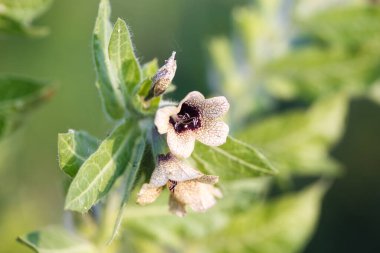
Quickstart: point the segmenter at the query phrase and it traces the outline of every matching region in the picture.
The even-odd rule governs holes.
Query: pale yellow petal
[[[187,181],[178,183],[174,189],[172,194],[179,202],[184,203],[189,206],[193,210],[197,212],[203,212],[212,207],[216,202],[215,198],[220,191],[216,191],[214,186],[198,182],[196,180]]]
[[[193,168],[183,160],[178,158],[173,155],[169,154],[167,160],[159,162],[160,166],[164,169],[168,179],[181,182],[181,181],[185,181],[202,177],[204,174]]]
[[[168,179],[166,170],[164,165],[163,165],[159,163],[157,167],[154,170],[151,176],[149,184],[155,187],[159,187],[163,186],[167,183]]]
[[[179,111],[177,107],[173,106],[167,106],[157,110],[155,117],[154,123],[156,126],[159,133],[162,134],[166,133],[168,131],[169,123],[170,116],[177,114]]]
[[[170,195],[169,200],[169,211],[174,214],[180,217],[184,217],[186,214],[185,204],[182,203],[176,200],[173,195]]]
[[[136,202],[141,205],[144,205],[149,204],[153,202],[157,199],[160,194],[162,190],[162,187],[155,187],[149,184],[144,184],[139,192],[137,196],[137,200]]]
[[[193,132],[191,131],[186,131],[181,133],[177,133],[174,129],[173,126],[170,125],[168,129],[167,136],[167,143],[171,152],[172,153],[176,156],[184,158],[188,158],[191,154],[194,149],[195,141],[195,137]]]

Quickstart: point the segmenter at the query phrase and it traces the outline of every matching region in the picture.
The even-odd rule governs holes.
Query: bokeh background
[[[98,6],[98,0],[55,0],[51,7],[36,23],[49,27],[50,35],[40,38],[0,35],[0,72],[17,74],[51,82],[57,87],[55,96],[27,118],[26,124],[14,134],[1,141],[0,194],[0,252],[31,252],[17,244],[15,238],[19,235],[49,224],[58,224],[62,222],[63,207],[62,176],[57,163],[57,133],[65,132],[69,129],[84,129],[97,136],[105,136],[110,126],[103,115],[99,97],[95,85],[95,75],[91,52],[91,37]],[[303,252],[380,252],[380,244],[378,233],[380,225],[380,106],[366,98],[354,98],[350,103],[346,126],[343,138],[331,151],[332,155],[344,165],[344,172],[333,183],[324,200],[319,224],[313,238]],[[112,0],[113,18],[122,17],[129,25],[132,31],[137,55],[142,63],[157,57],[160,63],[170,55],[171,51],[176,51],[178,67],[174,82],[181,87],[174,95],[178,100],[191,90],[198,90],[209,94],[207,69],[209,62],[208,43],[215,36],[232,34],[231,14],[235,7],[248,5],[251,1],[245,0],[210,0],[196,1],[174,0],[152,1],[144,0],[138,1]]]

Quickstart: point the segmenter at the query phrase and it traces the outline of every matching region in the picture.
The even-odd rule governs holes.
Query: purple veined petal
[[[186,103],[193,106],[197,107],[201,107],[204,102],[205,98],[200,92],[196,91],[191,91],[193,92],[188,93],[184,99],[182,100],[181,101],[178,107],[179,109],[180,110],[183,103]]]
[[[229,109],[230,105],[225,96],[220,96],[219,97],[215,97],[207,99],[203,102],[202,110],[201,113],[204,118],[209,119],[214,119],[219,118],[226,114]]]
[[[164,167],[166,174],[168,179],[179,182],[184,181],[200,178],[200,177],[204,176],[204,174],[193,168],[188,164],[183,161],[184,160],[179,159],[173,155],[169,154],[169,158],[165,161],[160,162],[160,166]]]
[[[229,130],[229,128],[227,124],[221,121],[203,121],[203,126],[196,131],[196,139],[202,143],[206,145],[213,146],[219,146],[225,143],[228,136]]]

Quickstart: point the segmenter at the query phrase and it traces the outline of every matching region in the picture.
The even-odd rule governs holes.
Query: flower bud
[[[165,61],[165,65],[162,66],[152,78],[152,86],[147,97],[144,99],[146,100],[159,96],[165,92],[171,83],[175,75],[176,69],[177,67],[175,57],[176,52],[173,51],[171,57],[167,60]]]

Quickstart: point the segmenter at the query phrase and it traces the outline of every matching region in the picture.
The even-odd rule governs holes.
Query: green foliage
[[[122,93],[122,90],[120,82],[117,78],[116,72],[111,65],[108,53],[108,46],[111,34],[112,28],[111,22],[109,21],[110,15],[110,8],[108,0],[102,0],[100,4],[97,18],[94,30],[93,39],[93,51],[96,69],[97,71],[97,87],[103,101],[104,109],[109,116],[114,119],[120,119],[126,114],[126,103]]]
[[[41,253],[56,253],[60,252],[75,253],[93,253],[98,252],[92,244],[85,240],[70,233],[62,228],[58,227],[49,227],[39,231],[32,232],[18,238],[19,241],[31,248],[36,252]]]
[[[271,74],[270,89],[273,94],[284,99],[293,99],[314,100],[321,96],[342,90],[346,90],[352,94],[362,94],[366,92],[369,86],[373,84],[379,76],[376,70],[380,63],[379,56],[380,49],[378,41],[380,37],[379,32],[380,8],[376,6],[347,7],[334,9],[319,13],[306,20],[299,19],[300,27],[305,35],[313,40],[309,44],[285,55],[269,65],[266,71]]]
[[[335,175],[340,166],[329,155],[329,147],[335,144],[339,139],[343,131],[348,102],[346,94],[339,94],[321,100],[316,103],[309,110],[298,110],[276,115],[249,126],[243,131],[239,133],[238,137],[248,142],[259,146],[268,153],[269,159],[275,163],[280,172],[279,176],[288,176],[289,174],[308,175],[329,174]]]
[[[131,157],[130,161],[127,166],[125,175],[124,175],[122,187],[124,191],[118,215],[116,219],[114,230],[113,230],[110,241],[112,241],[115,237],[121,224],[126,206],[131,196],[134,185],[135,187],[135,183],[137,176],[137,174],[140,168],[141,163],[145,149],[146,144],[145,143],[145,139],[141,136],[136,142],[133,148],[133,153]]]
[[[318,183],[300,192],[285,195],[263,204],[255,206],[243,213],[236,215],[232,221],[223,229],[212,237],[212,246],[213,252],[252,252],[291,253],[300,252],[310,238],[313,232],[318,219],[321,202],[323,195],[326,190],[326,186],[322,183]]]
[[[379,78],[375,70],[378,65],[378,26],[376,22],[379,11],[361,6],[351,6],[346,9],[333,9],[301,17],[294,6],[284,10],[283,1],[258,1],[249,8],[239,8],[233,12],[234,39],[218,38],[211,41],[209,47],[211,56],[210,77],[218,92],[226,95],[231,103],[230,122],[231,132],[245,142],[229,137],[224,145],[213,148],[197,143],[191,158],[195,168],[220,177],[217,187],[224,195],[212,209],[203,214],[191,212],[181,220],[169,214],[167,205],[168,191],[164,191],[155,203],[145,208],[133,203],[138,189],[149,178],[158,154],[166,153],[167,147],[165,137],[158,134],[153,124],[153,118],[160,105],[168,104],[161,96],[145,100],[152,86],[152,78],[160,67],[155,59],[141,66],[135,54],[130,31],[124,20],[118,19],[113,26],[111,22],[109,0],[101,0],[93,35],[93,50],[97,75],[97,85],[106,115],[113,120],[114,130],[101,141],[85,132],[72,130],[58,136],[59,166],[70,178],[64,209],[84,213],[91,209],[93,215],[82,215],[90,218],[93,232],[86,236],[102,252],[272,252],[300,252],[311,237],[319,216],[320,204],[327,187],[322,181],[297,192],[290,192],[283,184],[274,197],[267,194],[274,183],[271,176],[292,180],[294,176],[336,176],[341,166],[329,154],[342,135],[350,97],[368,92],[368,88]],[[72,251],[93,252],[93,246],[59,229],[32,233],[20,239],[40,252]],[[6,104],[4,111],[23,111],[33,103],[24,98],[21,102]],[[4,132],[10,122],[5,113],[0,115],[0,134]],[[3,100],[18,97],[12,94],[0,93]],[[353,21],[369,27],[364,30],[356,27]],[[79,224],[74,224],[76,232],[81,230]],[[359,29],[364,36],[354,36]]]
[[[111,35],[108,51],[111,63],[116,70],[118,78],[123,85],[120,87],[124,90],[124,95],[126,100],[130,99],[130,94],[134,91],[136,86],[140,83],[142,74],[141,71],[140,66],[133,51],[131,36],[126,24],[122,19],[118,19],[115,24],[114,28]]]
[[[29,79],[17,77],[0,77],[0,113],[18,113],[25,112],[34,106],[50,98],[52,94],[52,87],[48,86],[47,84]]]
[[[0,77],[0,137],[8,134],[14,131],[20,124],[23,119],[24,114],[26,113],[51,97],[53,93],[53,88],[45,83],[26,78],[11,76],[13,77],[4,77]]]
[[[77,173],[82,164],[86,161],[89,156],[96,151],[99,145],[100,141],[96,138],[90,135],[87,132],[81,131],[70,130],[66,133],[58,134],[58,150],[59,166],[64,173],[73,178]]]
[[[136,140],[138,140],[140,135],[139,129],[134,122],[127,122],[121,124],[101,143],[96,151],[83,163],[71,184],[66,197],[65,205],[65,209],[73,210],[81,212],[86,212],[101,198],[106,195],[117,178],[119,176],[123,173],[131,157]]]
[[[52,0],[0,0],[0,32],[10,34],[24,34],[34,36],[39,36],[44,35],[49,31],[43,27],[35,27],[31,24],[33,20],[42,14],[48,9],[52,2]]]
[[[193,157],[199,165],[203,168],[210,174],[219,175],[223,180],[240,179],[238,178],[255,177],[265,175],[271,175],[276,173],[276,171],[262,153],[253,147],[249,145],[231,137],[228,137],[227,142],[223,145],[219,147],[208,147],[198,143]]]
[[[153,72],[157,65],[157,61],[155,60],[146,65],[150,70],[143,70],[135,55],[130,33],[126,24],[123,20],[119,19],[116,22],[113,29],[110,20],[110,8],[108,0],[102,0],[100,4],[93,37],[93,46],[95,63],[97,71],[97,86],[103,101],[103,105],[108,116],[115,120],[119,120],[130,114],[141,114],[152,113],[157,107],[160,99],[156,98],[148,104],[144,103],[142,96],[145,92],[146,87],[150,87],[151,83],[150,79],[155,72]]]

